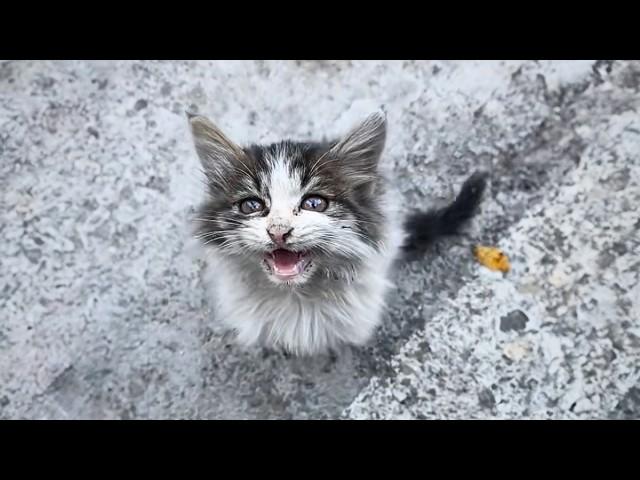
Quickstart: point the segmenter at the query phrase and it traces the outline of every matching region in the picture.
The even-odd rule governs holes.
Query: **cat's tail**
[[[403,247],[405,254],[410,258],[422,254],[436,240],[442,237],[458,234],[462,228],[475,214],[481,202],[486,185],[487,173],[478,172],[474,174],[465,181],[456,199],[449,205],[439,209],[411,214],[405,221],[405,230],[408,234]]]

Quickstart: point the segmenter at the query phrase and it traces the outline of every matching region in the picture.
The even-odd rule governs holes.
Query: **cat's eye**
[[[322,212],[326,210],[328,206],[328,201],[322,197],[318,196],[308,196],[302,203],[300,208],[311,211]]]
[[[264,203],[258,199],[254,198],[250,198],[242,201],[239,206],[240,211],[245,214],[250,214],[260,212],[264,209]]]

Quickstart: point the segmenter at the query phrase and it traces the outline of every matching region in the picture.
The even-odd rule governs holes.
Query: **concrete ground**
[[[0,242],[5,252],[0,258],[0,418],[640,418],[640,115],[640,61],[381,62],[1,61],[0,66]],[[200,199],[202,186],[184,115],[186,108],[205,113],[237,141],[270,141],[285,136],[303,139],[335,134],[380,104],[387,110],[390,130],[384,163],[392,169],[409,208],[448,202],[469,173],[480,168],[491,172],[491,184],[481,213],[464,237],[443,241],[420,262],[400,267],[384,324],[368,348],[344,350],[337,358],[288,358],[259,349],[244,351],[230,344],[209,308],[200,279],[201,267],[191,254],[187,218]],[[511,273],[493,274],[475,262],[470,250],[474,244],[499,245],[513,260]]]

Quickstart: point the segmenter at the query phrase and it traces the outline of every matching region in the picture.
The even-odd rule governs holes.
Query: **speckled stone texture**
[[[638,274],[640,247],[638,206],[640,199],[640,117],[629,110],[585,123],[577,129],[588,146],[576,167],[547,198],[510,229],[498,245],[512,258],[512,270],[507,276],[477,267],[474,278],[439,309],[420,331],[415,332],[392,361],[394,375],[386,379],[374,378],[347,411],[354,418],[566,418],[605,417],[637,382],[640,371],[640,285]]]
[[[640,418],[639,214],[640,188],[640,63],[616,61],[544,62],[244,62],[157,62],[1,61],[0,70],[0,261],[0,418]],[[476,168],[491,172],[491,183],[481,214],[463,237],[442,241],[423,261],[402,266],[394,277],[398,288],[390,297],[388,315],[370,347],[345,350],[335,358],[291,358],[259,349],[245,351],[229,344],[208,306],[201,281],[201,266],[190,249],[188,215],[202,197],[202,182],[183,111],[204,112],[237,141],[271,141],[285,136],[302,139],[334,135],[380,104],[387,110],[390,130],[384,165],[392,170],[408,207],[425,207],[449,201],[462,181]],[[469,249],[476,243],[500,245],[512,259],[514,269],[507,275],[489,273],[475,262]]]

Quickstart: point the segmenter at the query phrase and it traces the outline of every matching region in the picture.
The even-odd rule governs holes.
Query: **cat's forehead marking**
[[[296,169],[291,169],[291,157],[296,153],[288,144],[280,144],[270,151],[267,157],[270,166],[265,183],[268,189],[271,202],[271,209],[281,213],[295,209],[300,201],[301,191],[301,183],[300,172]]]

